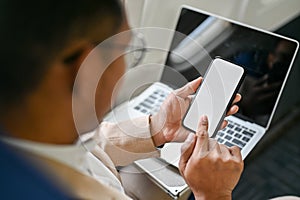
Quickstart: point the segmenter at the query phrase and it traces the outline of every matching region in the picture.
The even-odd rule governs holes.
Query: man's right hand
[[[196,199],[231,199],[231,195],[232,191],[237,184],[243,169],[243,163],[240,150],[237,146],[229,147],[222,144],[218,144],[214,139],[210,139],[207,134],[208,126],[208,120],[206,116],[202,116],[200,120],[196,134],[190,133],[190,134],[183,145],[181,151],[182,153],[179,164],[179,170],[194,194]]]

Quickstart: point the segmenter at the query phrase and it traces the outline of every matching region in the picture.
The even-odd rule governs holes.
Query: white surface
[[[179,164],[179,162],[181,154],[181,145],[182,147],[183,143],[168,143],[164,145],[164,146],[161,150],[161,159],[162,157],[165,161],[178,168]]]
[[[211,138],[214,135],[215,131],[219,129],[219,125],[223,120],[224,114],[229,103],[243,75],[244,71],[245,70],[241,67],[221,59],[215,59],[212,63],[207,73],[204,78],[204,80],[199,89],[194,100],[193,101],[186,116],[185,117],[183,122],[184,126],[196,132],[199,120],[201,116],[206,115],[208,118],[209,126],[208,133]]]
[[[176,22],[175,18],[181,5],[188,5],[216,14],[254,26],[268,30],[272,30],[286,22],[288,20],[300,13],[300,0],[221,0],[223,1],[217,0],[204,1],[196,0],[145,0],[144,7],[141,23],[140,25],[145,27],[152,26],[170,28],[174,28]]]

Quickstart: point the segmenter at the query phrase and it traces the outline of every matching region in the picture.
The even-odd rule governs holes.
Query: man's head
[[[271,70],[273,67],[275,63],[279,63],[283,65],[282,67],[288,68],[288,66],[292,59],[294,51],[293,52],[294,48],[295,48],[293,43],[289,41],[285,40],[279,40],[274,46],[274,50],[269,53],[267,60],[268,68]],[[285,72],[284,69],[283,72]]]
[[[45,1],[37,1],[35,0],[23,1],[6,0],[1,2],[0,11],[1,19],[0,24],[1,28],[0,37],[2,49],[1,58],[1,82],[0,86],[1,96],[0,98],[1,106],[5,108],[7,104],[19,103],[26,95],[36,88],[53,62],[59,57],[65,56],[66,65],[75,60],[77,56],[81,53],[80,42],[88,42],[93,39],[98,41],[107,37],[120,26],[121,18],[121,10],[116,0],[93,0],[71,1],[59,1],[55,0]],[[78,45],[78,52],[72,52],[72,50],[64,55],[65,51],[73,45]]]
[[[0,100],[1,122],[3,126],[11,132],[16,132],[16,135],[20,135],[21,128],[17,130],[13,128],[10,124],[9,120],[13,119],[19,122],[18,115],[23,115],[31,120],[29,125],[19,123],[18,126],[28,129],[32,129],[35,134],[40,134],[45,131],[43,127],[48,123],[49,130],[60,130],[69,123],[71,123],[69,118],[62,122],[59,116],[72,116],[71,110],[71,104],[73,85],[78,70],[83,60],[94,47],[96,42],[98,43],[127,27],[126,23],[123,19],[123,15],[119,0],[93,0],[61,1],[53,0],[41,1],[33,0],[23,1],[5,0],[0,2],[0,24],[1,28],[0,37],[2,48],[1,56],[0,79]],[[116,76],[121,76],[124,70],[124,66],[119,66],[118,71],[113,65],[107,69],[106,76],[110,76],[117,71],[119,74]],[[56,139],[60,136],[54,136],[49,142],[65,143],[69,139]],[[112,91],[106,91],[106,87],[104,86],[99,88],[103,93]],[[102,114],[105,111],[97,111]],[[111,85],[113,81],[106,85]],[[103,109],[100,104],[100,110]],[[29,139],[36,137],[32,136]]]

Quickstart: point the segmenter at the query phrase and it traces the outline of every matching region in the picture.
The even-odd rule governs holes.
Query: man
[[[196,135],[191,134],[181,126],[182,117],[187,109],[190,102],[190,95],[194,94],[201,82],[200,78],[173,92],[163,104],[158,114],[116,124],[104,123],[100,125],[92,119],[94,112],[100,122],[108,110],[111,103],[113,91],[117,82],[125,72],[124,56],[120,56],[106,67],[105,62],[112,55],[119,52],[129,41],[132,36],[118,38],[115,42],[93,51],[95,44],[103,41],[113,35],[128,30],[128,26],[120,5],[117,0],[51,1],[7,1],[1,1],[1,39],[2,49],[1,58],[2,62],[1,71],[0,123],[2,130],[1,140],[19,151],[27,152],[30,156],[41,161],[65,183],[69,186],[73,195],[82,198],[105,198],[128,199],[124,192],[115,166],[128,164],[136,159],[159,155],[156,147],[160,146],[167,142],[187,140],[183,146],[180,162],[180,171],[192,190],[197,199],[230,199],[232,191],[239,179],[243,166],[239,149],[235,147],[228,148],[208,138],[207,133],[208,122],[205,116],[201,117]],[[78,135],[96,129],[95,139],[98,143],[92,153],[88,152],[80,145],[75,145]],[[95,107],[88,101],[89,86],[98,80],[94,98]],[[87,66],[92,65],[91,70],[78,76],[83,64]],[[83,60],[91,53],[97,55],[90,63]],[[79,116],[75,124],[73,118],[72,105]],[[228,114],[237,113],[238,106],[232,106]],[[102,77],[95,77],[94,70],[101,70]],[[235,102],[240,101],[240,95],[236,96]]]

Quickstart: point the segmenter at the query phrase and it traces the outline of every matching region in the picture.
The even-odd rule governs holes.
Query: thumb
[[[198,127],[196,133],[199,139],[197,141],[197,149],[203,149],[200,151],[204,151],[204,152],[208,150],[208,141],[209,139],[207,131],[208,131],[208,119],[205,115],[201,117],[199,123],[198,122]]]
[[[197,90],[197,89],[202,81],[204,79],[201,77],[198,78],[188,83],[184,86],[183,87],[176,90],[175,91],[175,95],[180,96],[178,97],[184,98],[188,97],[190,95],[194,94]]]

